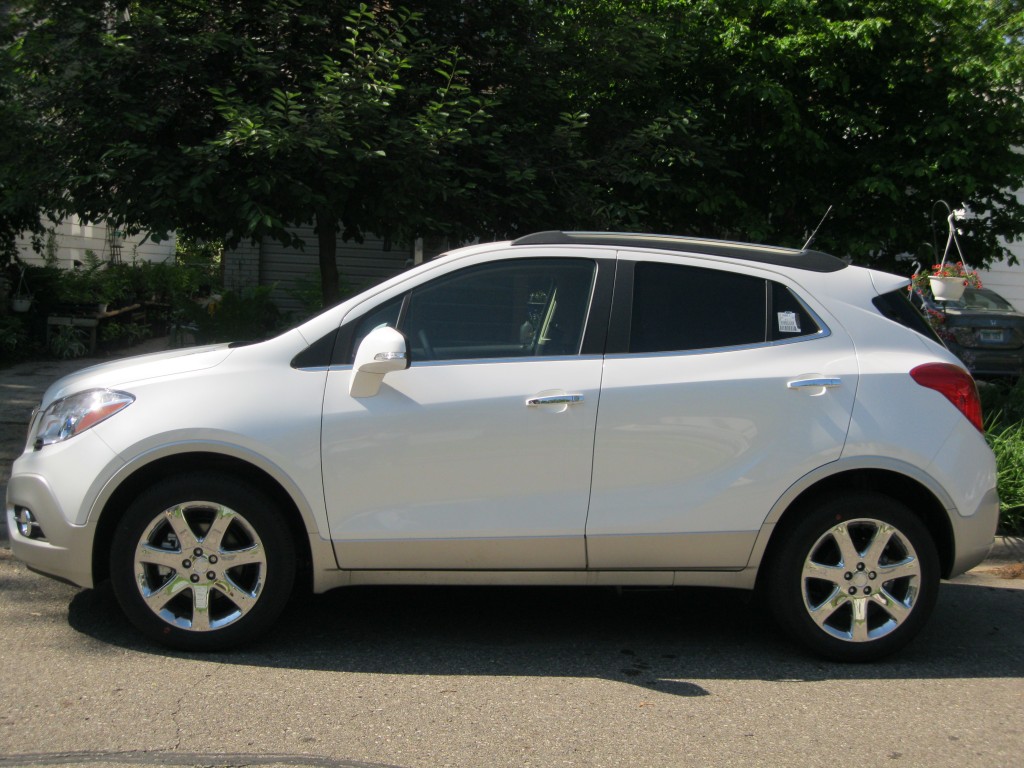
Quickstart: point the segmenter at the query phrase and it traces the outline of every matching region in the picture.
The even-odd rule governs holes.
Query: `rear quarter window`
[[[942,345],[943,343],[919,310],[912,305],[907,295],[906,289],[900,289],[876,296],[872,301],[877,310],[886,318],[906,327]]]

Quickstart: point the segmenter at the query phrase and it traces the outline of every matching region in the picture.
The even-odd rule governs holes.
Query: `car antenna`
[[[817,226],[804,244],[801,250],[806,250],[813,241],[817,234],[820,228],[828,217],[832,210],[833,206],[830,205]]]

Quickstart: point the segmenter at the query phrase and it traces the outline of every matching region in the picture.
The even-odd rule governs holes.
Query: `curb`
[[[1024,537],[1018,536],[1008,536],[996,535],[990,553],[984,562],[977,567],[983,567],[987,564],[1005,564],[1011,562],[1024,562]]]

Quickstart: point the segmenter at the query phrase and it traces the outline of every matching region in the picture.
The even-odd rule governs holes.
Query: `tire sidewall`
[[[922,521],[903,504],[890,497],[876,493],[859,493],[818,502],[803,510],[800,521],[785,534],[786,538],[773,557],[767,587],[770,591],[768,602],[780,626],[797,641],[816,654],[836,661],[859,662],[876,660],[900,650],[918,633],[927,621],[935,605],[940,580],[939,560],[932,536]],[[845,641],[827,634],[811,618],[804,603],[802,578],[803,566],[815,545],[824,534],[840,522],[867,518],[893,525],[915,550],[921,570],[919,590],[909,616],[888,635],[866,642]]]
[[[197,473],[167,479],[147,489],[132,502],[117,525],[110,550],[110,577],[115,596],[130,621],[147,636],[166,646],[187,651],[221,650],[247,643],[264,633],[283,610],[291,594],[295,580],[296,558],[294,541],[278,506],[263,492],[232,477],[210,473]],[[266,556],[265,578],[258,599],[248,612],[230,625],[206,632],[192,631],[171,625],[155,614],[144,602],[136,581],[134,561],[137,545],[153,521],[167,508],[190,501],[214,502],[234,510],[251,526],[261,540]]]

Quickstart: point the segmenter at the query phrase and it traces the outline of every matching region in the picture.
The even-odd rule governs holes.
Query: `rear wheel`
[[[252,640],[269,627],[288,601],[294,583],[296,564],[294,543],[277,505],[262,492],[225,475],[198,474],[169,479],[148,489],[131,504],[116,531],[110,552],[110,573],[115,595],[129,619],[142,631],[162,644],[185,650],[220,650]]]
[[[908,508],[890,497],[869,492],[822,501],[808,510],[775,554],[767,582],[768,600],[781,626],[799,642],[820,655],[839,661],[870,661],[894,652],[908,643],[921,629],[934,607],[939,584],[938,555],[928,529]]]

